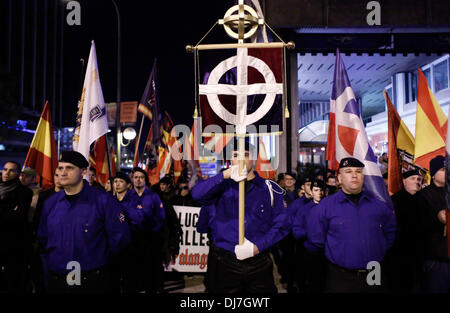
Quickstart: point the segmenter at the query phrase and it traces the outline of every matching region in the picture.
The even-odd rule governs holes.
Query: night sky
[[[158,59],[158,72],[160,104],[163,110],[167,110],[176,124],[191,124],[194,107],[194,56],[185,51],[185,45],[197,43],[234,2],[230,1],[213,1],[209,0],[181,1],[157,1],[117,0],[121,16],[122,40],[122,79],[121,101],[139,101],[141,97],[152,68],[154,57]],[[81,65],[80,58],[84,58],[87,65],[91,40],[95,40],[100,77],[105,102],[116,102],[117,44],[117,17],[111,0],[81,0],[81,26],[64,26],[64,126],[73,126],[77,102],[80,96],[80,87],[84,78],[84,72],[80,83]],[[222,26],[218,25],[205,42],[223,42],[232,40],[226,36]]]

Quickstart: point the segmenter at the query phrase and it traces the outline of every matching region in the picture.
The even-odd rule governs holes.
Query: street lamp
[[[128,146],[131,141],[135,139],[136,135],[136,133],[135,129],[131,127],[127,127],[122,133],[123,138],[127,140],[128,141],[125,145],[122,141],[121,144],[124,146]],[[126,154],[125,155],[126,157]]]
[[[116,167],[120,172],[121,156],[121,136],[122,138],[120,123],[120,111],[121,89],[121,24],[120,13],[117,4],[115,0],[111,0],[114,6],[116,12],[117,18],[117,84],[116,107],[116,127],[117,135],[116,133],[117,145],[117,152]]]

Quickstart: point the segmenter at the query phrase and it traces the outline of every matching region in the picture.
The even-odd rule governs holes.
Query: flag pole
[[[246,179],[239,182],[239,245],[242,245],[244,243],[245,231],[245,183]],[[241,174],[245,164],[244,162],[245,158],[245,147],[244,136],[238,136],[238,144],[239,166],[239,173]]]
[[[108,138],[106,134],[104,135],[105,137],[106,149],[108,165],[109,178],[112,178],[112,172],[110,156],[109,146],[108,142]]]
[[[135,158],[136,156],[136,151],[140,150],[139,149],[139,144],[142,133],[143,125],[145,116],[142,114],[140,129],[138,134],[135,146]],[[139,160],[141,157],[141,155],[139,155],[138,164],[136,165],[139,165]],[[145,151],[145,147],[144,145],[144,149]]]

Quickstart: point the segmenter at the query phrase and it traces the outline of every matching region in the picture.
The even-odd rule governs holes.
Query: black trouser
[[[9,251],[5,252],[0,252],[0,292],[17,293],[25,293],[26,275],[26,261],[25,253],[20,251],[17,252],[13,251]]]
[[[297,242],[291,233],[285,237],[277,243],[276,249],[278,249],[279,256],[277,260],[278,271],[283,281],[287,283],[288,292],[295,292],[294,282],[300,283],[300,289],[302,289],[303,284],[303,280],[302,275],[298,276],[297,274],[296,267],[298,267],[298,261],[302,262],[301,261],[303,257],[296,255],[296,246]]]
[[[80,285],[69,285],[67,282],[67,274],[59,274],[50,272],[48,275],[48,293],[111,293],[112,291],[111,271],[109,266],[105,266],[98,269],[89,271],[81,272],[80,277]]]
[[[393,252],[386,255],[384,262],[384,269],[388,278],[389,291],[396,293],[411,293],[418,292],[420,288],[420,276],[421,265],[416,256],[396,253]]]
[[[327,266],[326,258],[322,252],[313,252],[305,248],[304,251],[305,282],[305,293],[320,293],[324,292]]]
[[[123,281],[123,291],[126,293],[133,293],[145,291],[148,293],[155,293],[162,290],[164,269],[162,263],[161,246],[157,241],[156,235],[148,233],[138,233],[133,235],[132,243],[129,246],[122,254],[121,261],[122,262],[121,269]]]
[[[206,293],[210,291],[210,286],[215,284],[215,280],[214,282],[215,277],[217,260],[216,257],[216,253],[213,253],[211,247],[209,249],[208,257],[207,268],[203,283],[206,289]],[[210,239],[209,244],[211,245],[212,241]]]
[[[270,255],[267,251],[247,259],[243,260],[238,260],[233,253],[217,247],[211,241],[210,246],[211,252],[215,261],[215,270],[209,274],[208,291],[212,293],[276,293],[277,289],[274,283],[273,276],[273,264]],[[209,259],[208,266],[209,268]]]
[[[336,265],[332,263],[328,262],[328,266],[326,283],[325,292],[330,293],[380,293],[387,292],[386,282],[385,278],[384,271],[381,271],[381,285],[369,285],[367,281],[367,277],[370,271],[366,270],[352,270],[343,268]]]
[[[33,285],[34,292],[37,293],[45,293],[45,278],[43,270],[43,266],[42,262],[41,257],[38,250],[37,249],[33,249],[33,250],[30,257],[30,278]]]

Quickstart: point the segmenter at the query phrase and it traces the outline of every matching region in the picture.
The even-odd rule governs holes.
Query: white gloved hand
[[[244,243],[241,245],[236,245],[234,250],[236,255],[237,259],[242,260],[249,258],[253,256],[254,256],[254,244],[245,238],[244,239]]]
[[[231,178],[237,182],[239,182],[247,179],[247,177],[248,173],[245,164],[241,173],[239,173],[239,165],[237,164],[232,166],[231,167]]]

